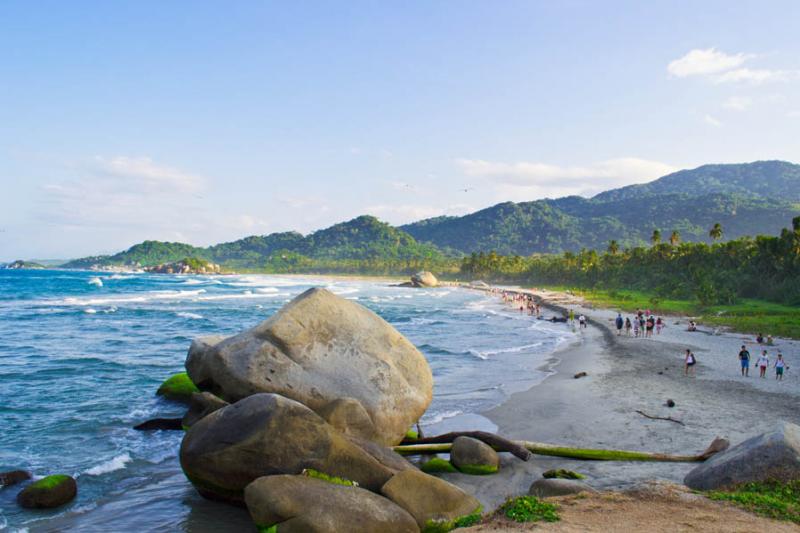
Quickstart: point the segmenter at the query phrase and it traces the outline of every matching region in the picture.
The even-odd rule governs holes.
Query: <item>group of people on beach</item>
[[[749,369],[751,356],[745,345],[742,345],[738,357],[740,361],[741,369],[741,373],[743,377],[749,377]],[[788,368],[780,350],[778,350],[775,361],[773,365],[776,380],[783,381],[784,370]],[[759,377],[765,378],[767,370],[769,366],[769,358],[767,350],[762,350],[761,354],[756,360],[755,365],[760,371]]]
[[[524,313],[527,310],[528,315],[532,316],[541,317],[541,312],[540,305],[533,299],[532,295],[516,292],[511,292],[503,291],[502,296],[504,302],[509,303],[519,304],[519,309],[520,313]]]
[[[636,314],[632,320],[629,316],[625,320],[619,312],[615,320],[615,324],[618,336],[622,335],[623,327],[627,336],[632,336],[636,338],[651,338],[654,332],[659,335],[666,325],[665,321],[660,317],[656,318],[649,309],[645,310],[637,309]]]

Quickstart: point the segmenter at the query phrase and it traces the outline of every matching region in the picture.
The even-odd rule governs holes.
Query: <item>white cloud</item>
[[[502,193],[519,193],[531,197],[553,197],[574,194],[588,196],[610,188],[636,183],[647,182],[675,171],[675,167],[661,162],[629,157],[607,160],[583,166],[561,166],[539,162],[523,162],[509,163],[470,159],[457,159],[456,163],[466,175],[486,179],[503,186]]]
[[[217,238],[265,232],[271,226],[266,220],[247,213],[224,213],[208,208],[201,193],[205,191],[206,181],[203,177],[169,166],[157,163],[149,157],[96,157],[78,167],[79,175],[74,179],[48,183],[42,187],[40,219],[60,230],[67,230],[94,239],[102,237],[117,244],[107,244],[104,249],[121,248],[131,243],[146,239],[178,240],[196,243],[210,243]]]
[[[767,82],[784,81],[798,77],[798,71],[782,70],[743,67],[744,63],[758,57],[756,54],[740,53],[731,55],[713,48],[705,49],[693,49],[682,57],[672,61],[667,65],[667,70],[670,75],[677,78],[684,78],[692,76],[700,76],[711,80],[716,83],[730,83],[747,82],[753,84],[759,84]]]
[[[751,69],[745,68],[741,68],[728,71],[718,75],[713,79],[717,83],[740,82],[748,82],[754,84],[759,84],[767,82],[780,81],[786,81],[797,75],[795,72],[783,70]]]
[[[720,127],[723,125],[722,124],[719,120],[708,114],[707,113],[704,117],[704,121],[705,123],[714,127]]]
[[[737,111],[743,111],[749,108],[752,104],[752,100],[750,97],[738,96],[731,96],[723,102],[722,106],[725,108]]]
[[[672,76],[683,78],[689,76],[715,74],[735,68],[741,65],[746,61],[756,56],[742,53],[731,55],[727,54],[712,47],[708,49],[693,49],[682,57],[669,63],[667,69]]]

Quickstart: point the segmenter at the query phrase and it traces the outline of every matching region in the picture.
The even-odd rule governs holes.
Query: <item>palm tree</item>
[[[616,240],[610,240],[609,244],[607,249],[610,254],[615,255],[619,252],[619,248],[618,244]]]
[[[673,230],[669,238],[669,241],[672,246],[676,246],[680,241],[680,234],[677,230]]]
[[[715,223],[714,225],[709,232],[709,236],[715,241],[721,239],[723,235],[723,231],[722,227],[720,223]]]
[[[654,246],[660,243],[661,239],[661,234],[660,230],[656,229],[653,232],[650,240]]]

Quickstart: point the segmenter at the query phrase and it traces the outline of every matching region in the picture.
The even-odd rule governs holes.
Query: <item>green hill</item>
[[[445,257],[435,246],[419,243],[410,235],[371,216],[362,216],[304,236],[296,232],[286,232],[260,236],[251,236],[235,241],[202,248],[180,243],[153,241],[145,241],[115,255],[83,258],[65,264],[64,268],[90,268],[94,266],[129,266],[148,267],[193,258],[217,263],[232,269],[253,269],[279,272],[300,271],[342,271],[355,272],[363,270],[393,272],[417,269],[446,261]]]
[[[419,241],[432,243],[439,247],[466,253],[494,250],[500,253],[525,255],[566,251],[577,251],[583,248],[604,249],[610,240],[617,240],[622,247],[648,243],[654,229],[659,229],[665,241],[674,229],[684,241],[709,241],[708,231],[714,223],[721,223],[726,239],[749,235],[779,233],[787,221],[800,214],[800,165],[776,161],[734,165],[709,165],[669,175],[648,184],[631,186],[602,193],[590,199],[574,197],[518,203],[506,202],[460,217],[439,217],[400,227]]]

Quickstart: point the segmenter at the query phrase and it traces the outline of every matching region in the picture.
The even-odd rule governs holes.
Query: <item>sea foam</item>
[[[97,476],[112,472],[117,470],[124,469],[126,464],[132,460],[128,452],[123,454],[119,455],[110,460],[100,464],[85,471],[87,475]]]

